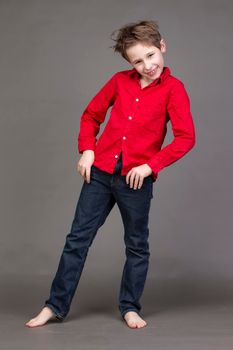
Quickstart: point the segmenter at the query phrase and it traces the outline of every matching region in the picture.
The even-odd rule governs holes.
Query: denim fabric
[[[57,271],[52,283],[49,297],[45,302],[44,306],[49,307],[55,313],[57,320],[63,320],[67,315],[82,272],[89,248],[93,241],[98,230],[104,223],[113,206],[117,203],[123,221],[124,229],[124,233],[125,251],[126,259],[123,271],[119,295],[119,310],[122,316],[128,311],[132,310],[140,314],[141,306],[139,300],[143,291],[147,274],[150,256],[148,239],[149,233],[148,225],[150,204],[153,197],[153,180],[151,175],[145,178],[141,188],[135,190],[126,183],[126,175],[121,176],[122,158],[122,153],[116,164],[113,174],[107,173],[92,165],[91,170],[91,179],[90,183],[84,181],[81,190],[70,232],[66,235],[65,244],[60,259]]]

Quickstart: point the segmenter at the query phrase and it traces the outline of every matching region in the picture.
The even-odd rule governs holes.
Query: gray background
[[[39,342],[57,349],[67,344],[72,348],[66,333],[73,335],[74,349],[78,341],[81,349],[116,348],[123,345],[130,349],[152,344],[164,349],[171,348],[202,349],[215,346],[230,349],[232,318],[232,206],[232,17],[232,1],[181,1],[128,1],[21,0],[0,0],[0,99],[1,219],[0,254],[1,276],[1,326],[5,335],[1,338],[5,349],[40,347]],[[140,334],[119,323],[117,300],[124,261],[123,226],[118,208],[114,207],[107,220],[99,231],[89,252],[85,267],[67,321],[61,325],[52,323],[35,331],[24,328],[24,322],[39,312],[48,293],[64,243],[65,237],[69,231],[83,180],[76,170],[78,158],[77,141],[80,117],[86,105],[114,72],[132,67],[109,47],[114,44],[110,37],[111,32],[125,24],[144,19],[158,20],[161,32],[167,43],[165,65],[169,66],[173,75],[182,80],[190,96],[197,141],[194,149],[179,161],[161,171],[154,185],[154,196],[151,208],[150,225],[150,267],[142,302],[144,312],[149,324]],[[170,126],[164,145],[173,140]],[[18,332],[16,338],[11,336],[12,329]]]

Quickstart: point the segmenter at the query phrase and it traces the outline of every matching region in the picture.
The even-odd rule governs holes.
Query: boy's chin
[[[156,76],[150,76],[152,77],[145,75],[146,76],[142,75],[141,74],[141,79],[145,80],[143,81],[151,82],[159,78],[161,74],[162,73],[158,74],[154,75]]]

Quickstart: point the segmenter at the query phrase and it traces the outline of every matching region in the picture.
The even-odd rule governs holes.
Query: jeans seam
[[[102,221],[102,220],[106,214],[108,206],[106,205],[105,209],[102,215],[101,215],[99,220],[98,221],[97,226],[96,224],[97,230],[101,227],[99,226]],[[78,274],[80,273],[79,270],[78,270],[75,275],[74,281],[75,280],[76,280]],[[93,238],[94,240],[95,235],[94,235],[91,241],[89,245],[89,247],[91,243],[92,245]],[[84,266],[85,262],[82,262],[83,265],[82,264],[81,269],[82,267],[83,266]],[[68,303],[69,305],[70,303],[70,299]]]

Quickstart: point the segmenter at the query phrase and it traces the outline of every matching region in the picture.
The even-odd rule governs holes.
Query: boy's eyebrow
[[[132,63],[135,63],[141,59],[139,58],[134,60],[133,59]],[[147,55],[155,52],[153,51],[151,51],[146,54]]]

